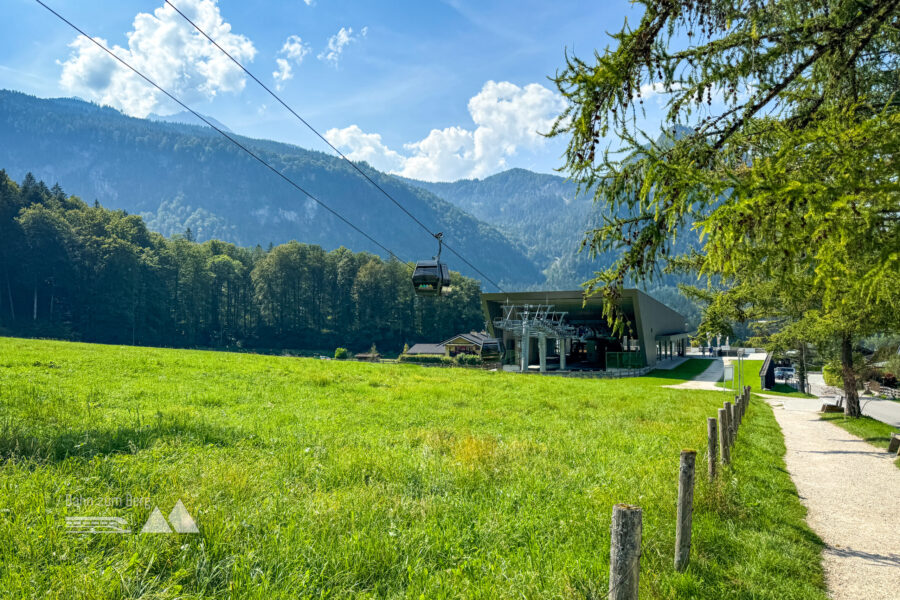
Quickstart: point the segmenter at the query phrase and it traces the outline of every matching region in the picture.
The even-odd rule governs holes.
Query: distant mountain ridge
[[[169,115],[159,115],[151,112],[147,117],[148,120],[160,122],[166,122],[201,126],[205,126],[202,120],[189,111],[183,111]],[[230,133],[234,133],[230,128],[213,117],[206,115],[201,116],[205,119],[221,130]]]
[[[406,179],[409,183],[434,193],[479,219],[492,224],[509,238],[510,244],[519,248],[543,270],[544,282],[540,287],[548,289],[575,289],[617,260],[618,254],[614,249],[593,257],[582,245],[588,231],[601,226],[609,208],[603,203],[594,203],[593,190],[577,194],[577,184],[560,176],[536,173],[523,169],[512,169],[485,178],[452,182],[428,182]],[[679,293],[676,283],[691,281],[688,276],[665,275],[652,282],[631,282],[689,318],[689,323],[696,324],[699,318],[698,307]],[[685,252],[697,235],[685,229],[675,242],[675,252]]]
[[[562,288],[573,288],[593,276],[593,272],[609,264],[615,257],[609,256],[591,259],[587,251],[579,252],[586,232],[600,225],[605,208],[594,204],[592,194],[577,194],[577,184],[559,176],[532,172],[524,169],[511,169],[482,179],[441,182],[408,181],[449,201],[478,219],[491,223],[501,231],[544,271],[547,287]]]
[[[0,91],[0,166],[18,181],[28,172],[49,183],[59,182],[65,190],[89,201],[98,200],[105,206],[143,215],[150,227],[168,236],[190,227],[198,240],[216,238],[246,246],[276,244],[294,239],[332,249],[343,245],[356,251],[371,251],[384,256],[384,252],[208,127],[130,118],[116,110],[75,99],[41,99],[14,91]],[[283,143],[234,136],[260,156],[407,261],[433,256],[437,250],[435,241],[339,158]],[[503,285],[520,288],[540,285],[544,278],[536,263],[499,231],[429,191],[364,166],[371,177],[434,231],[443,231],[447,241],[486,274]],[[452,255],[444,252],[452,268],[472,277],[482,278]]]

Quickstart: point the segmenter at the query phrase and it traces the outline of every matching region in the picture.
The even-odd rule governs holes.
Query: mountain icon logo
[[[174,533],[193,534],[200,533],[196,523],[188,512],[181,500],[179,499],[166,520],[158,507],[154,507],[147,521],[141,530],[141,533]]]

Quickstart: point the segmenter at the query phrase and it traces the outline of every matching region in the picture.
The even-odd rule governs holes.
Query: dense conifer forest
[[[365,252],[355,253],[343,247],[331,251],[295,241],[268,247],[243,247],[213,239],[198,244],[191,229],[168,238],[149,230],[141,217],[69,196],[57,185],[50,188],[29,173],[20,185],[0,170],[0,334],[54,337],[97,342],[168,346],[276,349],[331,349],[338,345],[367,350],[374,342],[381,351],[398,352],[406,342],[438,341],[458,332],[482,328],[478,282],[453,272],[451,293],[439,299],[415,298],[410,281],[410,266]]]

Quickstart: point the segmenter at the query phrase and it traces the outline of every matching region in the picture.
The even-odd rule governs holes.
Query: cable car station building
[[[630,325],[631,335],[614,336],[602,312],[602,298],[598,296],[584,298],[583,290],[567,291],[497,293],[482,293],[482,307],[490,335],[501,339],[505,349],[504,360],[505,370],[528,371],[598,371],[622,375],[649,370],[662,360],[685,355],[690,339],[684,316],[637,289],[624,289],[618,304]]]

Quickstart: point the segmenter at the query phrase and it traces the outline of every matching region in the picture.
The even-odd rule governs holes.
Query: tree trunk
[[[38,311],[38,296],[37,285],[35,284],[33,288],[34,291],[33,296],[33,321],[37,321]]]
[[[843,382],[845,394],[844,412],[845,416],[853,417],[857,417],[861,416],[861,412],[856,383],[856,378],[853,369],[852,340],[850,336],[846,334],[842,337],[841,350],[841,358]]]

